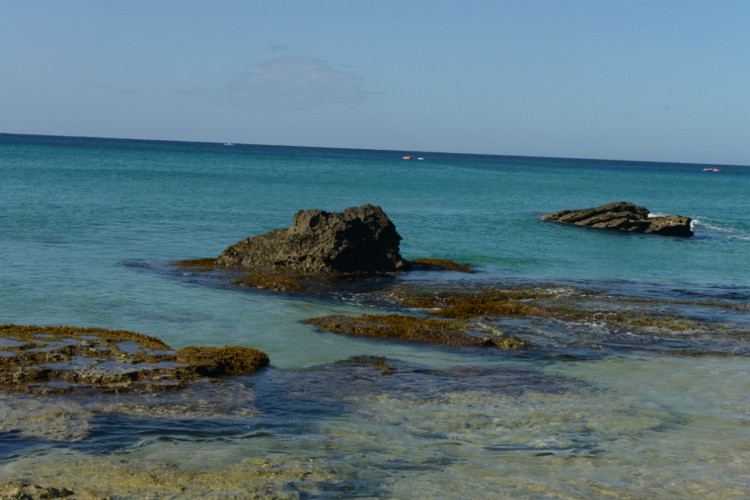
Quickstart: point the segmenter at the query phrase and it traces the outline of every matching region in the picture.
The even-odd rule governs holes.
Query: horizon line
[[[741,164],[676,161],[644,160],[632,160],[608,158],[562,157],[555,156],[508,154],[490,153],[471,153],[461,152],[394,149],[386,149],[355,147],[318,146],[304,145],[276,144],[240,143],[213,141],[196,141],[169,139],[152,139],[121,137],[108,137],[69,135],[0,132],[0,136],[19,136],[78,139],[151,142],[167,143],[200,144],[245,146],[322,149],[339,150],[391,152],[402,154],[407,153],[411,155],[418,153],[448,155],[480,156],[508,158],[522,158],[560,160],[570,160],[591,162],[600,161],[626,163],[641,163],[656,164],[663,163],[681,165],[704,165],[745,168],[750,168],[750,164],[746,165]]]

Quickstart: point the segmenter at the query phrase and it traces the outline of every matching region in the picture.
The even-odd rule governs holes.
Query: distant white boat
[[[228,143],[224,143],[224,146],[235,146],[235,143],[227,142]]]

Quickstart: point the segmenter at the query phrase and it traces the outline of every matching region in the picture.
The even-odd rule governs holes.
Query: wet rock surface
[[[370,204],[357,207],[352,207],[340,212],[328,212],[318,209],[297,211],[293,225],[287,229],[278,229],[265,234],[244,239],[230,246],[218,256],[217,265],[222,268],[241,269],[251,269],[266,268],[307,273],[318,273],[389,272],[408,269],[409,265],[399,254],[399,243],[401,239],[394,225],[381,208]]]
[[[65,487],[44,487],[34,484],[29,481],[12,481],[0,485],[0,499],[7,500],[36,500],[62,498],[67,498],[71,500],[107,500],[109,497],[96,496],[90,493],[80,490],[74,491]]]
[[[691,228],[691,218],[679,215],[657,216],[651,216],[647,208],[628,202],[616,202],[593,208],[576,210],[565,210],[547,214],[542,216],[542,220],[592,228],[670,236],[681,236],[688,237],[693,235]]]
[[[133,332],[63,326],[49,327],[10,325],[0,325],[0,388],[42,393],[87,390],[111,392],[148,391],[182,388],[189,382],[205,377],[248,374],[268,364],[268,356],[261,351],[246,347],[228,346],[223,348],[195,347],[174,350],[156,338]]]

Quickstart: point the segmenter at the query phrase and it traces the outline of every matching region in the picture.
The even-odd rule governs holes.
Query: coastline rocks
[[[352,207],[340,212],[328,212],[318,209],[297,211],[293,225],[287,229],[279,229],[260,235],[244,239],[230,246],[219,255],[216,264],[221,268],[251,270],[263,269],[277,271],[289,271],[308,274],[323,273],[376,273],[408,270],[411,266],[399,254],[400,237],[395,227],[380,207],[367,204],[360,207]]]
[[[9,389],[37,393],[63,392],[87,390],[102,392],[146,392],[186,387],[189,382],[208,377],[233,376],[250,374],[269,363],[267,353],[247,347],[229,346],[221,348],[209,347],[190,347],[174,350],[156,338],[132,332],[64,326],[49,327],[10,325],[0,325],[0,389]]]
[[[630,232],[635,232],[668,236],[679,236],[688,237],[693,235],[691,228],[691,218],[679,215],[657,216],[650,216],[649,210],[644,207],[628,202],[616,202],[594,208],[577,210],[565,210],[543,215],[541,220],[594,228]]]

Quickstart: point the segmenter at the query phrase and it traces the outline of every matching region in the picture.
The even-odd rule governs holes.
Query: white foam
[[[700,219],[693,219],[691,223],[691,230],[693,224],[700,226],[708,230],[721,233],[731,240],[750,241],[750,232],[738,228],[719,225],[706,222]]]

